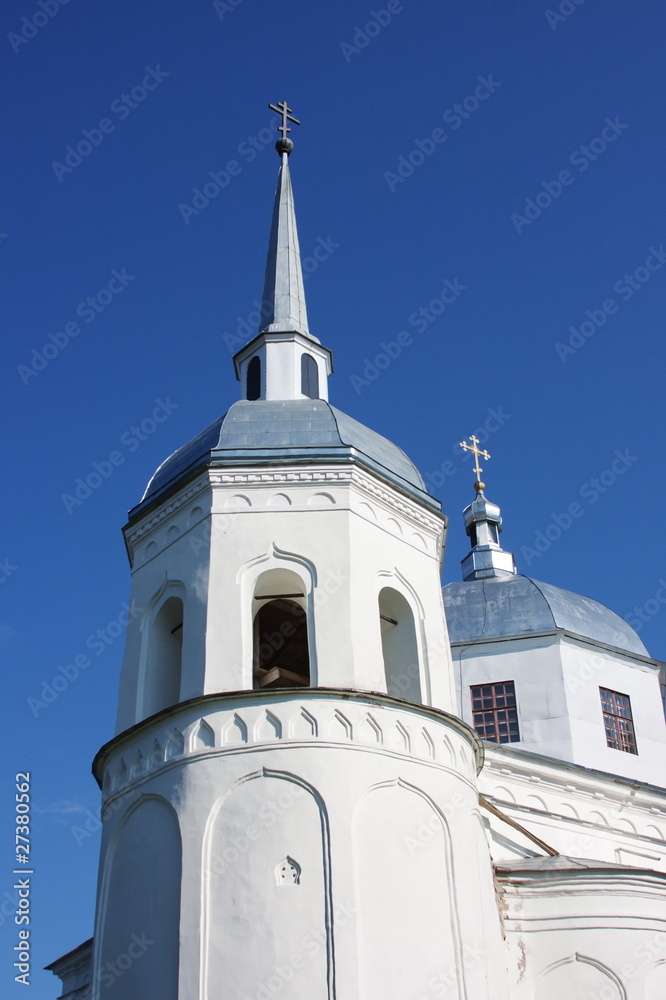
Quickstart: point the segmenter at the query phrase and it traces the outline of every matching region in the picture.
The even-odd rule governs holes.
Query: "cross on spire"
[[[460,442],[460,446],[464,449],[473,453],[476,459],[476,463],[473,470],[476,475],[475,489],[479,492],[485,488],[485,484],[481,480],[481,474],[482,470],[479,464],[479,457],[484,457],[485,460],[489,460],[491,457],[487,451],[478,448],[479,440],[475,435],[470,435],[471,446],[464,441]]]
[[[296,124],[300,124],[300,121],[293,116],[285,100],[275,105],[269,103],[269,108],[282,116],[282,124],[278,126],[278,131],[282,132],[282,140],[289,138],[287,134],[291,130],[287,124],[288,120]]]

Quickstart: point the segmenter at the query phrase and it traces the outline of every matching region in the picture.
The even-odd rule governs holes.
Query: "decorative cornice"
[[[149,534],[159,527],[167,520],[178,513],[195,499],[209,491],[210,483],[205,471],[193,481],[190,481],[187,487],[181,491],[171,495],[171,499],[156,508],[152,508],[151,513],[136,521],[128,523],[123,529],[127,544],[133,549]]]
[[[309,485],[313,483],[329,483],[336,482],[347,486],[351,480],[351,470],[325,469],[317,466],[307,470],[300,466],[284,467],[278,471],[256,470],[251,472],[244,469],[226,470],[214,469],[210,470],[210,481],[213,485],[224,486],[246,486],[279,485],[286,486],[301,483]]]
[[[662,662],[647,656],[614,646],[592,638],[557,627],[552,628],[495,637],[489,636],[473,637],[451,641],[451,648],[477,646],[487,644],[495,645],[500,643],[548,637],[571,639],[585,646],[590,646],[620,655],[652,667],[661,669],[664,665]]]
[[[666,790],[534,754],[486,745],[486,765],[480,777],[480,789],[485,797],[522,823],[538,822],[543,830],[593,832],[598,836],[614,841],[616,847],[640,854],[643,849],[662,855],[665,846],[664,825],[666,818]],[[542,809],[536,804],[535,797],[543,803]]]
[[[211,484],[215,486],[247,487],[305,485],[311,486],[336,484],[356,488],[370,499],[382,503],[392,513],[398,513],[417,527],[426,529],[436,538],[447,523],[445,515],[424,510],[416,501],[412,501],[399,491],[383,484],[368,471],[352,465],[343,468],[332,466],[314,465],[307,469],[299,465],[276,468],[268,466],[264,469],[255,467],[250,471],[244,468],[212,469],[209,474]]]
[[[447,526],[448,520],[446,515],[426,512],[422,507],[406,499],[403,494],[391,490],[378,482],[375,478],[358,470],[354,470],[353,481],[358,485],[373,499],[384,503],[390,510],[397,511],[420,527],[424,527],[436,536]]]
[[[207,695],[185,701],[154,715],[119,734],[101,748],[93,763],[93,773],[101,787],[109,761],[118,760],[131,749],[135,754],[140,744],[146,743],[141,760],[148,761],[152,744],[159,735],[160,756],[149,771],[198,754],[237,752],[260,746],[278,747],[295,741],[326,745],[361,746],[366,750],[424,759],[435,765],[455,768],[462,773],[470,766],[470,778],[483,766],[483,746],[475,731],[459,718],[436,708],[414,704],[384,693],[330,688],[240,691]],[[212,746],[194,747],[192,732],[202,719],[213,720],[220,715],[221,727]],[[461,741],[459,751],[441,738],[433,739],[427,725],[444,725],[448,734],[457,734]],[[132,760],[124,760],[123,779],[118,778],[108,791],[111,795],[132,783]],[[393,736],[372,718],[372,710],[392,709]],[[269,716],[275,728],[269,738],[257,733],[257,719],[253,724],[248,715],[257,712],[259,720]],[[293,735],[293,720],[301,717],[302,712],[311,720],[309,732]],[[230,740],[219,735],[228,730],[229,722],[237,727]],[[316,717],[321,707],[328,713],[326,726]],[[178,744],[169,748],[167,736],[178,732]],[[330,732],[331,719],[339,724],[333,728],[344,734],[342,739]],[[368,736],[361,735],[361,727],[367,723]]]

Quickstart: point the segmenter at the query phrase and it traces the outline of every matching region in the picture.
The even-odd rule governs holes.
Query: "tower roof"
[[[205,467],[296,464],[320,462],[357,463],[433,509],[440,510],[440,503],[429,496],[419,470],[397,445],[320,399],[239,401],[207,428],[163,462],[149,481],[141,501],[129,514],[134,517],[173,489],[182,485]]]

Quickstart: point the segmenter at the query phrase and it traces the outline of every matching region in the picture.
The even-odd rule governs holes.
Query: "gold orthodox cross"
[[[276,105],[269,104],[269,108],[282,116],[282,124],[277,128],[282,134],[282,138],[284,139],[288,138],[287,133],[291,131],[291,130],[287,124],[288,120],[296,124],[300,124],[300,121],[292,115],[291,110],[288,106],[286,101],[283,101]]]
[[[475,488],[478,490],[484,489],[484,485],[481,480],[481,474],[482,470],[479,464],[479,457],[484,457],[485,460],[489,460],[491,457],[487,451],[478,448],[479,440],[473,435],[470,436],[471,446],[464,442],[460,442],[460,446],[464,449],[472,452],[476,459],[476,463],[473,470],[476,475],[476,481]]]

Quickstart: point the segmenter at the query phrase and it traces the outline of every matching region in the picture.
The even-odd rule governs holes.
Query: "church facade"
[[[103,826],[94,938],[48,966],[62,981],[62,1000],[271,1000],[434,1000],[663,1000],[666,994],[666,739],[659,664],[624,620],[597,602],[521,576],[500,543],[501,517],[477,476],[475,499],[463,516],[471,544],[461,582],[440,586],[447,521],[416,467],[399,448],[327,402],[333,355],[309,330],[290,176],[289,110],[284,102],[280,162],[258,335],[233,357],[242,399],[158,468],[125,527],[135,605],[146,610],[129,626],[120,682],[116,735],[98,752],[93,768],[103,796]]]

